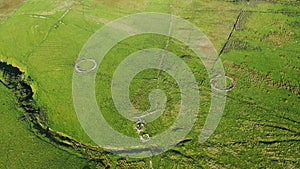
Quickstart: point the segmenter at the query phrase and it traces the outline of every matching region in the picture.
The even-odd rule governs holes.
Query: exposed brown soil
[[[2,0],[4,1],[0,1],[0,14],[8,14],[19,8],[25,1],[26,0]]]

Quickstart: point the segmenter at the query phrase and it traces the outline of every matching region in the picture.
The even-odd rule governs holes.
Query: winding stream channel
[[[110,153],[104,151],[102,148],[95,146],[84,144],[78,141],[64,133],[57,131],[51,129],[47,124],[47,119],[46,112],[37,105],[33,98],[34,93],[30,84],[30,77],[26,77],[24,73],[19,68],[5,62],[0,61],[0,82],[7,88],[12,91],[17,99],[17,106],[23,110],[23,119],[30,123],[31,129],[34,134],[38,137],[55,145],[70,152],[69,148],[73,149],[72,153],[85,158],[91,161],[95,162],[102,167],[107,168],[111,167],[111,161],[106,155]]]

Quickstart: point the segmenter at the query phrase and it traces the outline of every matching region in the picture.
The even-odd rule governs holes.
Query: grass
[[[98,18],[103,18],[108,21],[125,14],[121,10],[117,13],[111,6],[102,7],[103,4],[97,7],[92,6],[93,2],[88,3],[88,7],[84,8],[79,4],[73,6],[71,11],[62,19],[62,23],[58,23],[59,19],[68,8],[61,9],[52,14],[51,11],[55,8],[52,1],[46,2],[50,5],[37,1],[31,1],[22,6],[14,17],[7,20],[4,27],[1,27],[1,34],[7,36],[2,36],[5,44],[1,45],[2,57],[10,63],[14,63],[25,70],[33,79],[33,84],[37,90],[35,96],[39,104],[47,110],[51,127],[59,131],[62,131],[74,136],[75,138],[82,139],[86,142],[90,142],[80,126],[73,108],[71,92],[71,79],[74,66],[74,62],[82,46],[91,34],[104,24],[95,22],[90,15],[94,15]],[[49,11],[50,15],[45,19],[35,18],[27,15],[32,14],[39,13],[44,10]],[[157,1],[149,3],[149,7],[157,9],[161,6],[169,7],[169,3]],[[208,31],[215,23],[210,23],[211,25],[201,28]],[[224,38],[223,41],[225,41],[225,34],[221,34]],[[22,20],[22,25],[18,24]],[[58,24],[58,28],[53,27]],[[132,13],[137,12],[133,9]],[[222,42],[217,43],[220,46]],[[85,10],[83,15],[82,10]],[[203,14],[199,13],[200,17]],[[234,20],[234,15],[231,20]],[[219,28],[213,28],[216,30]]]
[[[299,84],[299,36],[300,32],[299,23],[299,2],[285,1],[274,3],[267,2],[235,3],[227,1],[164,1],[160,0],[150,1],[109,1],[105,0],[73,1],[43,1],[31,0],[24,3],[12,16],[5,19],[0,26],[0,58],[20,67],[29,76],[33,79],[32,85],[36,91],[34,97],[42,108],[47,111],[50,127],[55,130],[63,132],[83,142],[93,144],[79,124],[72,104],[72,76],[77,56],[83,45],[92,34],[106,23],[124,15],[145,11],[173,13],[186,19],[198,26],[210,39],[219,52],[222,48],[242,8],[247,14],[240,30],[233,31],[230,41],[235,43],[221,56],[227,75],[235,79],[236,87],[228,95],[225,112],[219,127],[210,139],[203,144],[199,144],[197,140],[205,120],[210,104],[210,91],[209,80],[202,64],[191,51],[173,39],[168,49],[179,56],[189,65],[196,77],[201,93],[201,105],[196,125],[187,137],[187,141],[181,143],[166,153],[153,157],[154,168],[286,168],[298,168],[300,155],[297,149],[299,145]],[[109,123],[117,130],[127,135],[137,136],[133,128],[134,124],[117,113],[111,99],[110,86],[110,79],[118,64],[129,54],[141,49],[149,47],[165,48],[166,37],[148,34],[129,38],[116,45],[104,59],[98,71],[96,91],[100,107]],[[39,140],[27,130],[26,124],[17,120],[19,111],[8,111],[13,113],[1,115],[1,121],[6,122],[11,121],[6,130],[1,131],[1,134],[10,131],[18,131],[19,135],[10,135],[8,132],[6,137],[1,137],[5,144],[9,144],[11,139],[17,138],[23,140],[33,141],[37,146],[31,147],[25,142],[16,144],[28,147],[28,154],[24,153],[24,158],[19,158],[25,167],[30,164],[24,164],[27,158],[37,162],[32,168],[40,168],[42,162],[46,163],[43,149],[49,149],[48,156],[58,163],[53,164],[53,168],[59,168],[64,165],[62,159],[71,159],[67,165],[74,166],[83,166],[87,163],[73,156]],[[160,75],[159,88],[167,91],[168,101],[167,110],[164,115],[154,122],[147,124],[147,130],[152,135],[158,134],[167,129],[172,123],[177,112],[180,99],[177,86],[173,79],[164,72]],[[156,88],[158,82],[145,79],[146,78],[157,78],[158,72],[154,70],[148,70],[140,73],[135,77],[130,86],[132,103],[139,109],[144,110],[149,109],[148,95],[151,90]],[[14,102],[11,95],[4,94],[6,99],[0,101],[6,104],[1,106],[1,110]],[[122,159],[115,162],[115,166],[122,168],[131,166],[128,158],[126,164]],[[11,159],[9,164],[0,159],[1,165],[19,165]],[[0,154],[8,154],[9,146],[3,146]],[[138,164],[145,167],[150,163],[148,158]],[[61,159],[55,158],[57,153],[61,154]],[[20,126],[11,126],[16,121]],[[72,9],[62,18],[64,14],[70,8]],[[45,16],[45,19],[32,16]],[[15,152],[17,157],[21,153]],[[132,165],[137,164],[134,160]]]
[[[158,36],[152,35],[143,35],[139,36],[136,36],[123,41],[116,47],[111,50],[104,59],[99,68],[98,75],[96,81],[100,82],[96,86],[96,94],[98,97],[98,103],[104,115],[112,126],[116,126],[118,131],[128,132],[132,133],[128,135],[136,135],[136,132],[133,127],[134,122],[128,121],[124,121],[122,116],[118,114],[116,109],[114,109],[114,104],[111,96],[110,87],[111,79],[115,70],[122,60],[131,53],[138,51],[139,49],[150,48],[164,48],[167,37]],[[171,77],[164,72],[159,80],[152,80],[157,78],[159,71],[151,69],[153,70],[146,70],[138,74],[133,80],[130,85],[130,89],[131,93],[130,97],[133,104],[138,110],[145,111],[149,109],[150,105],[148,100],[148,96],[151,91],[157,87],[158,83],[160,83],[159,88],[167,92],[168,102],[167,111],[165,115],[161,116],[157,122],[152,122],[155,124],[147,124],[150,130],[152,129],[153,134],[160,129],[159,124],[164,124],[163,129],[167,129],[174,121],[174,116],[178,110],[174,110],[174,105],[178,105],[180,100],[180,96],[177,84]],[[101,104],[103,102],[107,103],[102,105]],[[139,43],[141,42],[149,42],[147,43]],[[177,54],[181,54],[178,51]]]
[[[0,87],[0,100],[1,106],[0,117],[1,115],[0,121],[2,125],[1,131],[0,143],[1,141],[0,156],[0,168],[82,168],[89,165],[87,161],[76,156],[70,153],[60,149],[56,147],[50,143],[45,142],[37,137],[31,132],[28,124],[24,121],[22,121],[22,113],[15,106],[15,98],[10,91],[1,84]]]

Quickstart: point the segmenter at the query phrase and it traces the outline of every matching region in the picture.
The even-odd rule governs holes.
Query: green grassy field
[[[0,27],[0,59],[18,67],[33,79],[31,83],[37,103],[47,114],[49,128],[68,134],[83,143],[94,144],[80,126],[72,103],[72,76],[76,60],[82,47],[91,35],[105,24],[119,17],[140,12],[163,12],[180,16],[195,24],[205,33],[214,45],[222,60],[227,75],[236,81],[235,89],[227,93],[227,101],[224,114],[218,128],[208,141],[203,144],[198,143],[198,137],[205,121],[210,104],[210,80],[201,61],[197,59],[193,52],[176,40],[172,39],[167,49],[181,57],[194,73],[200,89],[201,106],[199,112],[199,117],[193,129],[186,138],[187,142],[182,142],[171,150],[152,158],[154,168],[299,168],[300,127],[299,88],[300,15],[299,10],[300,1],[248,2],[215,1],[143,0],[114,1],[104,0],[72,1],[43,1],[39,0],[19,1],[0,1],[1,22]],[[17,119],[23,114],[15,109],[13,95],[0,84],[0,96],[1,124],[6,124],[1,133],[0,163],[0,168],[41,168],[45,166],[53,168],[83,168],[89,160],[80,158],[39,139],[29,131],[26,123]],[[106,119],[115,129],[124,134],[137,137],[133,122],[126,120],[118,114],[111,99],[110,80],[119,63],[128,55],[138,50],[153,47],[164,49],[168,38],[157,35],[147,34],[129,38],[116,45],[103,60],[97,73],[96,94],[99,106]],[[163,116],[147,125],[147,132],[153,135],[163,132],[173,123],[179,109],[180,97],[178,86],[172,77],[163,72],[159,74],[157,70],[146,70],[136,76],[130,86],[130,98],[135,107],[141,110],[149,109],[148,94],[157,87],[167,92],[168,104]],[[149,168],[149,160],[124,159],[110,155],[113,167],[126,168]],[[159,78],[159,81],[147,80]],[[32,165],[26,161],[35,161]]]
[[[22,112],[15,107],[16,100],[12,93],[1,84],[0,87],[0,97],[1,109],[0,111],[1,117],[0,121],[2,126],[1,130],[1,135],[0,139],[1,145],[0,152],[0,168],[62,168],[82,168],[89,165],[86,160],[78,157],[69,152],[62,150],[55,146],[40,139],[30,131],[30,127],[26,122],[22,121]]]

